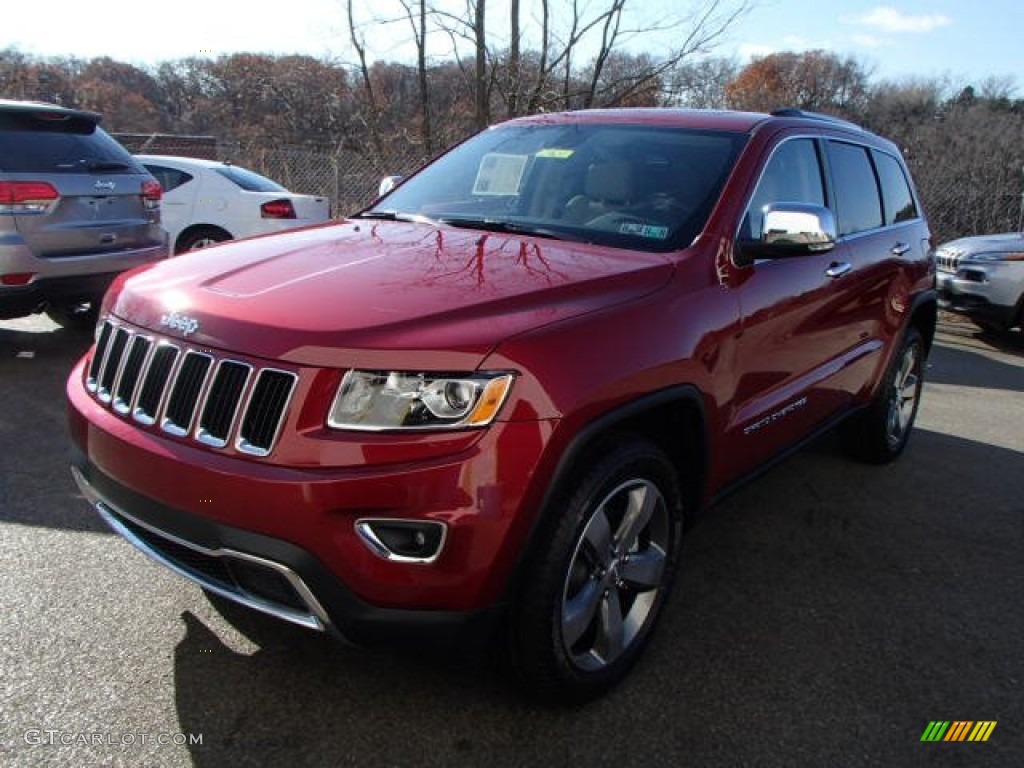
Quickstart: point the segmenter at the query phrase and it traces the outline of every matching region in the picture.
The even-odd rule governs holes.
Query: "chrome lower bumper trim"
[[[285,565],[264,558],[225,548],[209,549],[179,538],[145,523],[117,508],[101,497],[77,467],[72,467],[72,474],[83,495],[112,529],[150,558],[178,574],[223,597],[253,609],[316,631],[326,631],[330,624],[327,613],[299,575]],[[200,572],[174,560],[149,544],[122,522],[121,518],[157,537],[206,557],[238,560],[274,571],[286,580],[308,610],[302,611],[249,594],[236,585],[214,580]]]

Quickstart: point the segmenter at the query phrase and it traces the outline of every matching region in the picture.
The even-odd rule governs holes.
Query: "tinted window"
[[[744,226],[744,236],[748,235],[756,239],[761,235],[762,209],[770,203],[797,202],[825,206],[825,197],[820,163],[815,143],[810,139],[797,139],[788,141],[779,146],[769,160],[751,200]]]
[[[856,145],[838,142],[828,142],[829,158],[836,195],[837,221],[839,235],[846,235],[878,228],[883,224],[882,211],[877,182],[866,148]]]
[[[252,171],[234,166],[223,166],[215,169],[217,173],[233,182],[244,190],[255,192],[287,192],[284,187]]]
[[[885,223],[890,224],[916,219],[918,215],[912,194],[907,180],[900,163],[896,158],[881,152],[873,151],[876,168],[882,189],[882,195],[885,212]]]
[[[165,192],[172,190],[192,180],[193,176],[183,171],[158,165],[146,163],[145,167],[157,180]]]
[[[0,170],[18,173],[67,173],[100,172],[106,174],[119,172],[142,173],[142,169],[126,150],[91,121],[83,118],[54,115],[49,113],[9,112],[0,111]]]

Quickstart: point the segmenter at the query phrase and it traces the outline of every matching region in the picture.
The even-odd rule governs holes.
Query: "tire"
[[[541,531],[535,551],[530,556],[510,623],[511,659],[521,681],[539,698],[556,703],[579,703],[599,696],[624,678],[647,643],[670,592],[679,561],[683,523],[682,496],[674,467],[660,450],[645,441],[629,440],[619,443],[559,495],[546,530]]]
[[[212,227],[199,227],[186,233],[179,239],[175,248],[175,255],[195,250],[199,250],[232,239],[228,233],[218,228]]]
[[[858,414],[844,425],[843,436],[847,449],[853,456],[869,463],[884,464],[895,460],[904,450],[910,437],[918,409],[924,380],[925,344],[916,327],[910,326],[906,331],[877,395],[867,410]]]
[[[92,300],[84,300],[48,305],[45,310],[46,315],[55,323],[68,330],[78,332],[90,332],[95,328],[98,317],[98,313],[101,300],[97,298]]]

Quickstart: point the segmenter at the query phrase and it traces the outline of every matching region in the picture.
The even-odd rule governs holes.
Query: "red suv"
[[[668,110],[616,110],[536,116],[498,125],[454,148],[361,213],[340,223],[220,246],[215,254],[187,255],[120,278],[106,296],[94,346],[69,377],[70,427],[79,450],[73,472],[84,494],[112,527],[144,552],[213,593],[302,625],[362,642],[452,640],[477,633],[507,647],[520,675],[544,697],[579,700],[597,695],[625,676],[651,634],[677,573],[682,533],[698,511],[773,461],[840,421],[852,451],[879,463],[901,454],[914,421],[936,314],[931,237],[905,166],[895,146],[847,122],[795,111],[761,114]]]

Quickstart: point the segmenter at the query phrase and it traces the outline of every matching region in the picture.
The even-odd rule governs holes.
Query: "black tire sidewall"
[[[621,680],[637,660],[658,621],[671,590],[679,564],[683,526],[683,498],[676,472],[667,457],[656,446],[641,440],[619,441],[594,455],[597,459],[573,475],[563,492],[555,494],[533,552],[529,558],[513,616],[511,637],[513,661],[524,683],[536,693],[553,701],[582,702],[598,696]],[[668,508],[670,523],[669,542],[662,586],[645,625],[627,650],[616,660],[600,670],[585,670],[576,666],[568,656],[561,635],[560,619],[565,578],[579,539],[596,506],[613,490],[628,480],[641,478],[653,482],[662,494]]]
[[[185,237],[180,239],[175,249],[175,254],[178,255],[190,252],[194,243],[200,240],[207,239],[212,239],[218,242],[224,242],[231,239],[230,235],[221,230],[210,227],[202,227],[188,233]]]
[[[906,447],[914,428],[923,390],[925,365],[925,346],[923,338],[915,326],[908,326],[903,334],[896,352],[886,372],[885,377],[870,407],[844,426],[844,438],[849,452],[857,458],[870,463],[883,464],[891,462],[901,455]],[[896,377],[908,349],[915,345],[918,351],[917,364],[917,374],[919,378],[919,387],[910,420],[899,442],[895,444],[890,443],[888,421]]]

